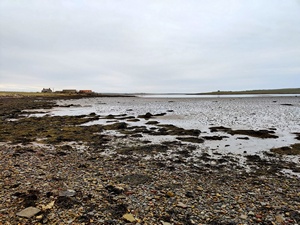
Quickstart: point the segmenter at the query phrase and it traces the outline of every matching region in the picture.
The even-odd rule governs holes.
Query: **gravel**
[[[300,224],[300,186],[299,177],[293,174],[285,175],[281,169],[292,170],[299,167],[299,162],[283,160],[284,156],[278,154],[237,156],[203,149],[199,143],[174,141],[153,144],[144,141],[138,136],[130,136],[134,133],[144,134],[145,128],[133,132],[130,126],[110,126],[108,131],[100,126],[83,128],[80,124],[89,120],[95,120],[97,115],[84,115],[80,117],[44,118],[44,127],[36,128],[42,125],[21,115],[21,110],[15,110],[22,104],[15,104],[10,107],[5,104],[5,112],[1,113],[0,166],[0,224],[159,224],[166,225],[205,224],[209,225],[230,224]],[[32,136],[26,132],[18,132],[18,142],[11,141],[14,137],[11,126],[17,128],[21,123],[24,128],[23,120],[30,129]],[[172,126],[164,132],[173,133],[179,131],[184,135],[192,130],[183,130]],[[48,138],[49,132],[40,128],[49,129],[59,130],[69,132],[67,136],[54,132]],[[14,117],[17,121],[8,121],[7,115]],[[34,211],[27,216],[22,215],[24,211]],[[64,137],[59,140],[56,135]],[[38,108],[44,105],[39,102]]]

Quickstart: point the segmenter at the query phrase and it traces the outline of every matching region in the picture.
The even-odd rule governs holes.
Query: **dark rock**
[[[128,125],[127,123],[123,122],[118,122],[120,123],[116,123],[103,126],[104,129],[109,130],[117,130],[126,129]]]
[[[66,156],[68,153],[62,151],[58,151],[57,150],[56,155],[61,156]]]
[[[159,123],[158,121],[149,121],[145,124],[150,125],[155,125]]]
[[[281,148],[275,148],[271,149],[271,152],[276,153],[282,155],[300,155],[300,143],[295,143],[297,144],[293,144],[289,146],[279,147]]]
[[[300,132],[298,133],[299,132],[294,133],[292,133],[296,135],[296,138],[294,139],[300,140]]]
[[[110,185],[106,186],[105,188],[108,192],[112,194],[119,195],[123,193],[124,191],[124,189],[116,186]]]
[[[257,162],[261,161],[261,160],[260,156],[256,155],[246,155],[248,156],[244,156],[246,157],[248,161]]]
[[[154,116],[150,113],[148,112],[144,115],[139,115],[138,118],[150,119],[150,118]]]
[[[141,121],[139,119],[135,118],[133,119],[127,119],[128,122],[136,122]]]
[[[229,128],[221,126],[216,126],[218,127],[211,127],[209,128],[211,132],[217,132],[221,131],[226,132],[231,130],[231,128]]]
[[[61,150],[70,151],[74,150],[73,149],[73,147],[69,145],[64,145],[60,147]]]
[[[110,114],[105,117],[107,119],[114,119],[116,117],[114,115]]]
[[[12,188],[16,188],[20,186],[22,184],[20,183],[17,183],[13,184],[9,187]]]
[[[249,140],[249,137],[237,137],[237,139],[244,140]]]
[[[79,203],[78,201],[70,197],[66,196],[58,196],[58,197],[55,203],[56,203],[57,206],[65,209],[70,209],[74,207],[74,205],[78,205]]]
[[[38,198],[40,192],[37,190],[28,190],[27,193],[18,193],[18,192],[14,194],[20,195],[17,197],[23,198],[23,204],[25,207],[36,206],[36,203],[39,198],[39,196]]]
[[[194,196],[193,192],[189,191],[187,191],[185,195],[186,197],[190,198],[194,198]]]
[[[17,192],[11,195],[17,197],[21,198],[26,196],[26,193],[24,192]]]
[[[113,206],[111,210],[112,216],[112,218],[117,219],[121,218],[124,214],[128,212],[128,205],[126,204],[118,204],[114,206]],[[111,223],[114,224],[118,224],[116,223]]]
[[[127,116],[123,117],[119,117],[115,119],[122,120],[128,120],[135,119],[135,117],[133,116]]]
[[[185,157],[186,158],[190,156],[190,152],[187,150],[181,150],[183,151],[178,151],[178,155],[179,154]]]
[[[224,158],[219,158],[221,159],[217,159],[217,162],[221,164],[223,163],[227,163],[228,161],[228,160]]]
[[[171,124],[164,124],[160,125],[157,125],[163,128],[165,129],[161,131],[163,131],[170,135],[182,135],[195,136],[199,136],[201,132],[200,130],[194,129],[186,129],[175,126]]]
[[[200,137],[206,140],[222,140],[224,138],[228,138],[228,136],[202,136]]]
[[[46,197],[49,198],[54,195],[53,192],[46,192]]]
[[[161,113],[157,114],[154,114],[154,116],[158,117],[159,116],[163,116],[167,114],[165,113]]]
[[[87,223],[88,225],[90,221],[92,216],[90,215],[82,215],[76,218],[77,223],[78,222],[82,224],[82,223],[85,224]]]
[[[89,167],[85,164],[79,164],[78,168],[86,168]]]
[[[238,134],[242,135],[246,135],[250,136],[264,139],[267,138],[278,138],[278,136],[277,135],[273,135],[274,131],[264,130],[257,130],[259,131],[251,130],[232,130],[228,132],[229,134],[233,135]]]
[[[204,140],[200,138],[190,137],[177,137],[176,139],[187,142],[198,143],[203,143],[204,141]]]
[[[232,135],[245,135],[260,138],[264,138],[262,139],[269,138],[278,138],[278,136],[273,134],[276,133],[272,130],[237,130],[233,130],[230,128],[225,127],[221,126],[219,127],[210,127],[211,132],[217,132],[219,131],[226,132]]]

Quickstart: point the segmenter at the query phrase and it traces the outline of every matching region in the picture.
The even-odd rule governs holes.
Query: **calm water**
[[[150,98],[217,98],[240,98],[265,97],[300,97],[300,94],[284,94],[286,95],[278,94],[254,94],[236,95],[196,95],[188,94],[190,95],[182,94],[168,94],[170,95],[162,94],[149,94],[147,95],[140,95],[137,97]]]

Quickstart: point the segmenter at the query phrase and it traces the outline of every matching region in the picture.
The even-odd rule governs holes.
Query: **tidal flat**
[[[193,224],[300,224],[300,97],[226,97],[198,98],[136,97],[44,98],[40,97],[0,98],[0,169],[1,173],[0,186],[0,222],[5,224]],[[28,215],[26,210],[33,210]]]

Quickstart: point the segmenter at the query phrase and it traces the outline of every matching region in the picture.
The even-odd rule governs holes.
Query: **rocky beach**
[[[31,97],[1,97],[0,102],[0,224],[148,224],[175,225],[194,224],[199,225],[278,224],[300,224],[300,97],[214,98],[181,99],[176,98],[106,97]]]

